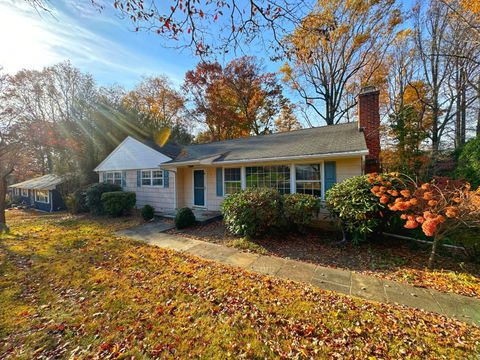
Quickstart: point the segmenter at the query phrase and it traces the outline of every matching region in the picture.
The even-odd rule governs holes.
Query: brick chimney
[[[359,130],[363,131],[369,153],[365,159],[365,165],[364,167],[365,173],[378,172],[380,171],[380,128],[379,99],[379,90],[373,86],[366,86],[360,90],[358,101],[358,122]]]

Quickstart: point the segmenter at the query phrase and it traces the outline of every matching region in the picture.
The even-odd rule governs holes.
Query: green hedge
[[[144,205],[141,210],[141,214],[142,218],[146,221],[148,221],[154,218],[154,209],[153,207],[149,205]]]
[[[372,185],[368,180],[368,175],[349,178],[340,183],[335,184],[326,194],[327,207],[332,215],[340,220],[344,229],[353,237],[353,242],[356,243],[365,240],[367,236],[377,230],[386,219],[380,215],[387,213],[388,209],[380,203],[378,197],[371,192]]]
[[[122,191],[122,189],[119,185],[104,183],[97,183],[99,184],[94,184],[90,186],[86,189],[85,196],[85,202],[87,207],[91,213],[99,215],[100,214],[104,214],[104,210],[102,202],[102,193]]]
[[[264,236],[273,229],[282,224],[282,199],[277,190],[268,188],[251,188],[236,193],[229,196],[225,199],[222,205],[222,211],[225,224],[228,230],[234,234],[250,237]]]
[[[79,189],[70,194],[66,197],[66,205],[68,209],[72,214],[76,214],[86,212],[89,210],[87,205],[86,198],[86,190],[84,187],[83,189]]]
[[[189,227],[194,225],[196,221],[195,216],[193,212],[190,208],[186,207],[179,209],[176,214],[175,221],[175,226],[179,229],[181,229]]]
[[[115,192],[107,192],[102,194],[101,200],[105,213],[113,217],[118,217],[127,214],[132,210],[135,205],[136,201],[136,194],[133,192],[113,191]]]
[[[292,226],[301,231],[304,231],[306,227],[312,224],[320,209],[320,200],[312,195],[295,193],[293,194],[287,194],[283,195],[283,212],[287,225]]]

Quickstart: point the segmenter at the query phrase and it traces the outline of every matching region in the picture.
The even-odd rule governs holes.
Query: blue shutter
[[[140,187],[141,185],[141,171],[139,170],[137,170],[137,187]]]
[[[122,174],[122,188],[125,188],[126,186],[126,171],[123,171]]]
[[[106,172],[102,172],[102,182],[105,183],[106,181]]]
[[[329,190],[336,182],[336,162],[326,162],[324,163],[325,183],[325,192]]]
[[[168,188],[169,186],[169,172],[168,170],[164,170],[163,173],[163,180],[164,188]]]
[[[219,197],[223,196],[223,169],[221,168],[217,168],[216,171],[216,195]]]

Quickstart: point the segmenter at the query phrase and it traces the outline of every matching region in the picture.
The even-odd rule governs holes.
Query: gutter
[[[347,152],[333,153],[321,154],[303,155],[285,156],[281,157],[259,158],[247,159],[231,160],[215,162],[213,160],[210,165],[216,164],[215,165],[243,163],[256,162],[263,162],[289,160],[294,160],[316,158],[334,158],[332,157],[340,158],[354,156],[366,155],[370,152],[367,150],[359,150],[357,151]],[[161,166],[167,166],[190,165],[206,165],[204,160],[190,160],[192,161],[176,162],[168,163],[161,164]]]

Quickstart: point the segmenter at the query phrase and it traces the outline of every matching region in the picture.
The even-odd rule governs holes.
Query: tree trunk
[[[480,75],[478,80],[477,95],[477,107],[478,105],[477,114],[477,124],[476,133],[477,137],[480,137]]]
[[[7,184],[6,177],[2,176],[0,180],[0,235],[3,231],[8,232],[8,228],[6,224],[6,220],[5,211],[6,202]]]
[[[440,239],[438,235],[435,235],[433,241],[432,248],[429,259],[428,264],[428,268],[433,271],[433,267],[435,259],[437,248],[439,240]]]

